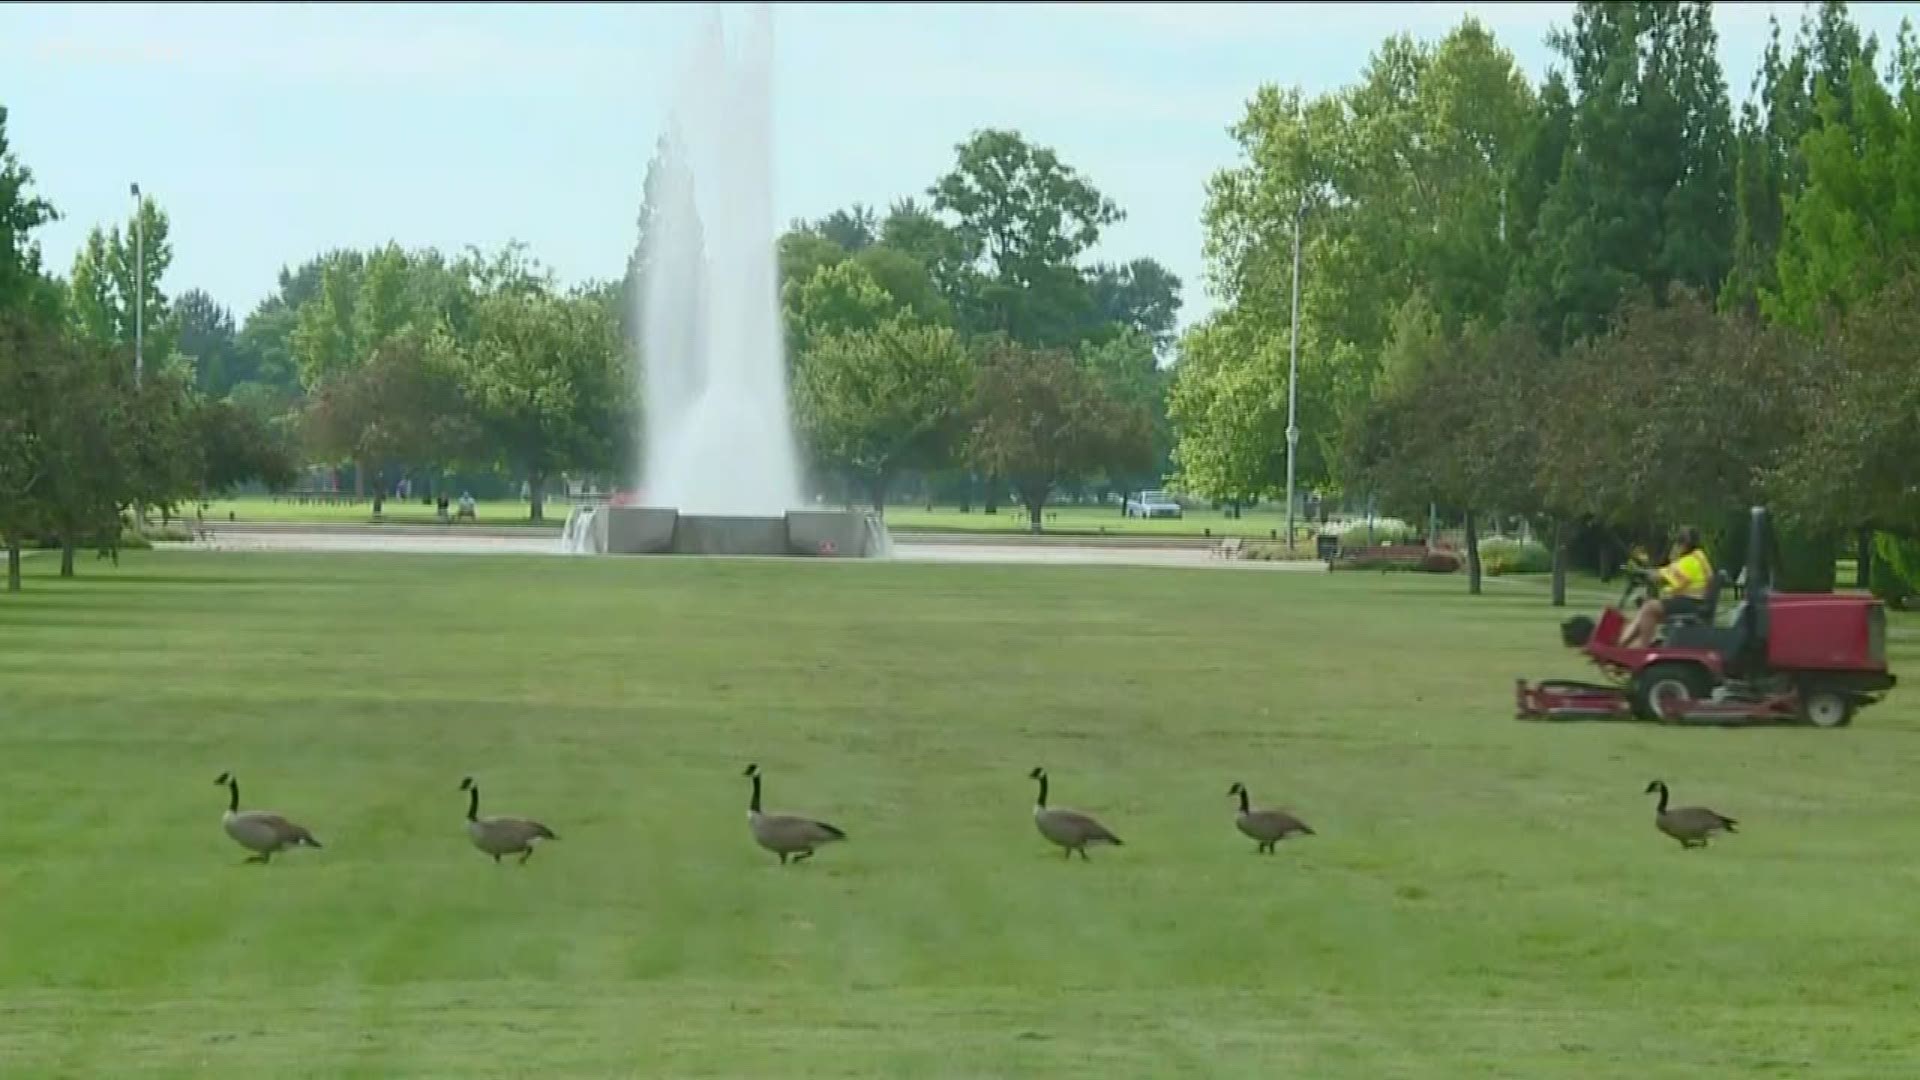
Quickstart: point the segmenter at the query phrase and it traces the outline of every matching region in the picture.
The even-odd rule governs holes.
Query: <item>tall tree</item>
[[[7,550],[7,592],[20,591],[22,546],[42,521],[42,496],[52,464],[49,454],[48,428],[60,407],[59,389],[54,380],[57,370],[47,360],[58,334],[52,319],[34,317],[29,311],[0,309],[0,538]]]
[[[1209,278],[1229,305],[1227,318],[1183,349],[1172,398],[1182,483],[1221,499],[1239,500],[1276,491],[1284,477],[1296,235],[1301,249],[1297,477],[1303,488],[1326,487],[1339,479],[1341,429],[1365,407],[1390,341],[1395,315],[1411,294],[1423,291],[1446,332],[1456,333],[1472,319],[1493,320],[1505,306],[1518,242],[1532,233],[1530,218],[1542,197],[1532,176],[1559,163],[1561,136],[1541,119],[1538,104],[1516,60],[1470,18],[1432,45],[1396,34],[1375,50],[1358,84],[1315,98],[1269,86],[1258,91],[1233,132],[1242,149],[1242,162],[1210,179],[1205,220]]]
[[[1707,2],[1586,2],[1577,5],[1570,30],[1555,32],[1550,43],[1568,63],[1573,100],[1569,145],[1560,175],[1541,208],[1537,233],[1544,242],[1529,255],[1527,268],[1537,321],[1551,342],[1563,344],[1603,329],[1625,298],[1645,291],[1659,297],[1672,285],[1717,291],[1733,261],[1734,168],[1731,111],[1716,53],[1717,39]]]
[[[1820,339],[1819,379],[1811,379],[1804,401],[1811,420],[1791,450],[1773,459],[1768,477],[1768,492],[1794,517],[1836,530],[1874,527],[1909,538],[1920,537],[1920,490],[1915,487],[1913,462],[1920,459],[1920,428],[1912,420],[1920,411],[1920,378],[1916,378],[1912,354],[1913,342],[1920,337],[1920,273],[1912,271],[1842,315]]]
[[[956,166],[929,189],[936,210],[952,215],[954,233],[968,262],[957,303],[965,329],[974,332],[1000,331],[1016,341],[1040,345],[1071,345],[1091,308],[1091,296],[1076,261],[1099,240],[1102,229],[1122,219],[1121,210],[1048,148],[1033,146],[1014,130],[981,130],[957,147]]]
[[[1114,332],[1133,331],[1146,336],[1156,350],[1164,351],[1171,345],[1180,307],[1182,281],[1154,259],[1140,258],[1119,266],[1097,264],[1088,273],[1093,305],[1098,324],[1113,328]]]
[[[49,314],[49,290],[41,268],[41,249],[32,235],[35,230],[59,218],[52,204],[32,193],[32,172],[19,161],[10,146],[6,131],[7,109],[0,105],[0,315],[34,306],[44,315]]]
[[[462,380],[465,373],[458,357],[458,345],[444,329],[413,326],[386,337],[362,363],[329,371],[312,389],[305,416],[305,439],[315,452],[333,460],[352,462],[358,475],[372,481],[375,510],[379,510],[387,484],[386,470],[393,465],[430,463],[449,464],[479,452],[476,419]]]
[[[183,293],[176,299],[175,312],[178,323],[178,348],[193,364],[196,388],[201,394],[214,398],[223,398],[235,383],[251,379],[256,373],[247,367],[248,358],[240,349],[235,323],[231,313],[202,290],[194,289]]]
[[[931,210],[911,198],[895,201],[880,224],[879,242],[884,247],[911,255],[921,263],[950,305],[959,303],[964,294],[969,259],[965,243],[956,230],[945,223]]]
[[[1068,352],[1055,350],[1033,351],[1014,343],[1000,343],[987,354],[977,376],[970,455],[984,471],[1008,481],[1027,510],[1031,531],[1041,532],[1045,503],[1060,485],[1104,469],[1140,467],[1150,453],[1149,421],[1145,411],[1118,403]]]
[[[1538,422],[1541,445],[1537,476],[1549,504],[1614,525],[1665,527],[1680,521],[1714,522],[1765,499],[1764,478],[1785,457],[1795,453],[1809,415],[1804,406],[1819,379],[1806,348],[1785,331],[1739,313],[1717,313],[1706,294],[1682,290],[1661,306],[1644,297],[1628,305],[1612,328],[1577,345],[1564,356],[1566,392],[1541,398],[1547,404]]]
[[[940,466],[960,433],[972,377],[969,359],[952,329],[892,318],[874,327],[860,327],[830,332],[813,341],[799,365],[795,389],[797,411],[809,448],[822,463],[848,476],[866,495],[875,510],[884,511],[888,490],[902,468]]]
[[[95,344],[133,353],[136,336],[142,338],[142,353],[148,366],[166,362],[176,350],[179,328],[162,282],[173,260],[169,217],[150,196],[141,196],[134,217],[124,227],[93,228],[76,258],[70,277],[70,316],[76,331]]]
[[[267,421],[226,400],[198,401],[192,415],[193,441],[199,446],[202,469],[197,493],[203,498],[223,494],[247,482],[260,481],[273,490],[285,489],[297,479],[297,470],[292,448]]]
[[[824,336],[877,328],[882,322],[900,313],[903,309],[860,264],[849,260],[820,268],[807,280],[788,282],[782,292],[789,333],[790,360],[797,361],[811,346],[812,342]]]
[[[1153,338],[1129,326],[1107,340],[1083,342],[1078,359],[1112,399],[1127,408],[1138,410],[1148,418],[1151,451],[1143,459],[1128,446],[1120,459],[1104,470],[1107,490],[1120,495],[1124,514],[1124,493],[1144,487],[1156,487],[1171,467],[1172,440],[1167,407],[1168,372],[1158,365]]]
[[[49,370],[61,405],[53,410],[44,429],[48,469],[40,495],[40,523],[50,536],[57,537],[61,547],[60,577],[74,576],[74,554],[80,545],[119,531],[119,513],[129,489],[137,456],[127,437],[132,432],[131,386],[116,377],[112,347],[87,338],[68,337],[59,342]]]
[[[510,469],[527,480],[531,519],[543,520],[546,485],[567,469],[604,470],[615,468],[622,458],[624,432],[630,428],[627,385],[617,327],[590,297],[505,292],[484,296],[476,312],[476,338],[464,348],[463,382],[496,463]]]
[[[850,254],[857,254],[877,242],[880,228],[879,219],[871,208],[857,203],[848,209],[836,210],[818,222],[814,227],[818,234]]]
[[[1430,310],[1411,302],[1398,320],[1394,365],[1378,392],[1345,429],[1346,473],[1380,497],[1383,505],[1411,516],[1434,502],[1464,517],[1467,583],[1470,594],[1481,593],[1478,526],[1489,511],[1526,514],[1538,509],[1534,472],[1533,422],[1530,412],[1541,407],[1537,388],[1546,369],[1531,329],[1511,322],[1491,331],[1476,322],[1457,335],[1446,334]]]
[[[1807,174],[1804,188],[1788,202],[1784,234],[1777,257],[1777,288],[1761,291],[1761,307],[1771,316],[1812,331],[1830,310],[1842,309],[1875,293],[1909,267],[1920,253],[1920,216],[1912,209],[1920,203],[1920,85],[1907,73],[1896,97],[1861,63],[1848,83],[1849,102],[1844,103],[1823,81],[1817,94],[1819,123],[1800,143]]]

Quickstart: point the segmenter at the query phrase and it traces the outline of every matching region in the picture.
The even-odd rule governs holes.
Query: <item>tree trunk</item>
[[[76,545],[70,533],[62,536],[59,576],[63,578],[72,578],[74,574],[74,557]]]
[[[21,591],[21,570],[22,554],[19,537],[10,535],[7,539],[7,592],[14,593]]]
[[[1856,587],[1865,590],[1871,588],[1873,555],[1874,554],[1873,533],[1872,529],[1862,529],[1858,531],[1856,542]]]
[[[1562,519],[1556,516],[1552,521],[1550,538],[1551,544],[1551,575],[1550,598],[1551,605],[1555,607],[1564,607],[1566,602],[1566,550],[1565,531]]]
[[[992,474],[988,474],[985,478],[985,485],[983,495],[983,513],[990,515],[996,515],[998,510],[999,479]]]
[[[1464,542],[1470,595],[1480,595],[1482,590],[1481,564],[1479,554],[1476,515],[1472,508],[1465,511],[1464,532]]]
[[[883,470],[874,475],[868,482],[868,500],[875,513],[883,517],[885,512],[887,491],[890,484],[890,476]]]
[[[1043,530],[1043,514],[1045,502],[1044,497],[1040,499],[1026,502],[1026,507],[1029,516],[1030,532],[1034,534],[1040,534]]]
[[[546,479],[543,473],[534,472],[529,474],[528,481],[528,490],[530,505],[530,521],[544,521],[544,487]]]

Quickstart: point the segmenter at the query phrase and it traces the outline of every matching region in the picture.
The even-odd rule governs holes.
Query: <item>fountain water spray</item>
[[[643,353],[637,376],[644,413],[636,503],[576,508],[563,535],[562,550],[581,553],[649,553],[886,557],[891,543],[882,519],[864,511],[803,509],[799,458],[789,403],[772,200],[771,5],[759,4],[741,49],[732,52],[716,11],[695,49],[669,116],[648,193],[637,316]]]
[[[712,16],[685,73],[664,137],[643,252],[643,281],[638,322],[642,329],[641,397],[646,415],[640,487],[644,503],[703,514],[778,515],[801,506],[800,473],[789,405],[772,202],[771,13],[762,3],[738,49],[731,49],[717,12]]]

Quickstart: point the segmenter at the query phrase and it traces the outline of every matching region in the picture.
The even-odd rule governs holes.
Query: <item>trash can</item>
[[[1340,543],[1340,536],[1336,534],[1323,533],[1316,536],[1316,557],[1321,561],[1331,563],[1337,557]]]

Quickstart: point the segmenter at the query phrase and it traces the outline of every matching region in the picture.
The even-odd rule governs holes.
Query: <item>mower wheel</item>
[[[1801,691],[1801,718],[1813,726],[1824,728],[1836,728],[1845,726],[1850,723],[1856,708],[1855,700],[1850,694],[1827,687],[1809,687]]]
[[[1712,691],[1712,680],[1708,672],[1697,665],[1688,663],[1664,662],[1649,666],[1635,676],[1630,693],[1635,715],[1644,720],[1666,721],[1659,706],[1664,702],[1680,703],[1708,698]]]

